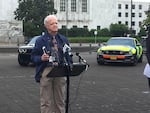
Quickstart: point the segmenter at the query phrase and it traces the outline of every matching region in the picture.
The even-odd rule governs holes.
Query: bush
[[[128,27],[126,25],[122,24],[111,24],[110,26],[110,30],[111,36],[123,36],[128,33]]]
[[[80,37],[78,36],[83,37],[88,37],[89,35],[89,30],[85,28],[74,28],[76,27],[69,29],[62,28],[64,29],[59,29],[59,33],[66,35],[64,36],[75,37]]]
[[[98,36],[105,36],[103,37],[107,36],[106,37],[110,36],[110,32],[107,28],[103,28],[105,29],[98,30]]]
[[[95,37],[71,37],[69,38],[68,38],[71,43],[95,43]],[[111,37],[96,37],[96,42],[98,43],[105,42]]]

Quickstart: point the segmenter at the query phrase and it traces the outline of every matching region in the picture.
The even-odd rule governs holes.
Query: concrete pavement
[[[101,46],[101,44],[97,43],[72,43],[70,44],[72,48],[73,53],[74,52],[79,52],[90,51],[88,52],[92,51],[96,51],[99,46]],[[18,47],[24,45],[24,44],[10,43],[0,43],[0,53],[16,53],[18,49]]]
[[[71,47],[86,47],[93,46],[91,47],[95,46],[94,47],[100,46],[100,43],[71,43],[71,45],[70,43]],[[25,44],[10,43],[1,43],[0,41],[0,48],[7,47],[17,47]]]

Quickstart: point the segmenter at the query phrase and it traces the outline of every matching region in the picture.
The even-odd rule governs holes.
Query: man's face
[[[57,33],[58,29],[58,22],[56,18],[52,17],[50,18],[49,18],[46,24],[46,29],[47,27],[48,32],[53,34]]]

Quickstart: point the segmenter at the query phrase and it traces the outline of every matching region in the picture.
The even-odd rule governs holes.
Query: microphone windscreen
[[[79,54],[80,53],[76,52],[76,56],[79,56]]]

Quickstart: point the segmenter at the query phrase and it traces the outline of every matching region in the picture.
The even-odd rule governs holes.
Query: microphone
[[[81,61],[86,64],[86,71],[90,65],[86,62],[86,60],[82,58],[78,52],[77,51],[76,56],[80,57],[79,58],[79,62],[81,63]]]
[[[83,63],[87,63],[85,59],[82,58],[78,52],[77,51],[76,56],[80,57],[79,58],[79,62],[81,62],[81,59]]]
[[[69,45],[65,44],[64,43],[63,49],[64,57],[66,62],[70,67],[72,63],[72,59],[71,56],[72,58],[71,47]]]
[[[47,51],[45,46],[43,46],[42,49],[44,54],[47,54]]]
[[[64,43],[63,49],[63,53],[70,52],[71,51],[71,47],[69,45],[65,44]]]

